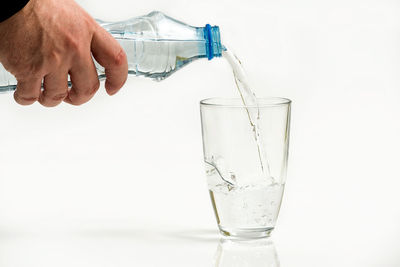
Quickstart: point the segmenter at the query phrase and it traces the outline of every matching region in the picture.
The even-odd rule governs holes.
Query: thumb
[[[97,62],[105,68],[106,81],[105,86],[108,94],[113,95],[123,86],[126,81],[128,72],[128,67],[127,58],[125,52],[118,42],[105,30],[102,27],[98,26],[93,36],[91,44],[91,50],[93,55]]]

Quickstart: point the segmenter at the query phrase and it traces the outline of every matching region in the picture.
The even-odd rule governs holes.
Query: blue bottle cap
[[[215,57],[221,57],[222,53],[223,45],[222,47],[221,41],[219,27],[217,26],[211,26],[210,24],[206,24],[204,28],[204,37],[206,41],[206,51],[208,60],[210,60],[214,58]]]

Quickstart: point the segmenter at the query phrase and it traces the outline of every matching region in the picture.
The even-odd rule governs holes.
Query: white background
[[[199,26],[209,23],[220,26],[223,41],[232,47],[242,60],[259,96],[283,96],[293,100],[289,172],[282,209],[273,238],[281,266],[400,266],[400,173],[399,169],[400,129],[400,3],[396,0],[283,1],[265,0],[233,1],[223,0],[182,1],[80,0],[80,4],[94,16],[106,20],[121,20],[159,10],[189,24]],[[203,168],[199,108],[200,99],[216,96],[235,96],[233,77],[224,59],[202,60],[191,64],[161,83],[131,77],[120,93],[112,97],[106,96],[103,87],[90,103],[77,108],[64,104],[50,110],[37,105],[22,107],[14,103],[11,95],[0,95],[0,266],[218,266],[214,258],[219,239],[207,189]]]

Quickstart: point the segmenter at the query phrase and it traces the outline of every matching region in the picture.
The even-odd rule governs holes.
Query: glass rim
[[[258,102],[259,102],[258,105],[244,105],[241,98],[237,98],[214,97],[210,98],[204,99],[200,101],[200,106],[220,107],[233,108],[257,107],[259,108],[266,107],[274,107],[281,106],[290,105],[292,101],[290,99],[282,97],[265,97],[257,98]]]

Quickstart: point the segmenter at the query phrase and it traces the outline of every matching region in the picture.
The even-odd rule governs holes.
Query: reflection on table
[[[275,247],[272,241],[268,239],[252,240],[236,240],[220,239],[217,249],[215,257],[215,267],[276,267],[280,266],[278,255]]]

